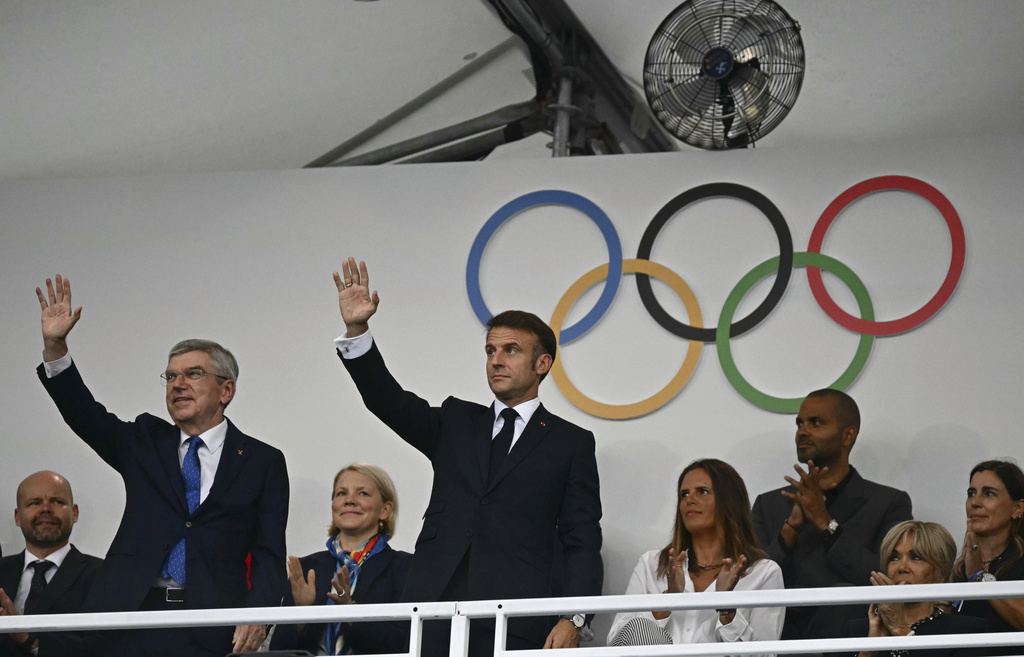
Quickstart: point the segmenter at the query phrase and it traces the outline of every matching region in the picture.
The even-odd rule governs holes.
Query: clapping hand
[[[348,567],[344,566],[336,574],[332,582],[334,592],[327,592],[328,597],[337,604],[352,604],[353,600],[351,594],[351,582]]]
[[[792,492],[783,489],[782,494],[800,507],[806,521],[817,527],[819,531],[825,531],[831,519],[825,504],[824,491],[834,488],[836,484],[827,485],[823,486],[821,481],[828,471],[828,467],[817,468],[812,460],[807,463],[806,473],[798,464],[793,466],[800,479],[795,479],[789,476],[783,478],[796,489]]]
[[[732,591],[738,581],[740,574],[746,566],[747,560],[746,555],[741,555],[735,562],[730,558],[724,558],[722,561],[722,568],[716,578],[716,591]]]
[[[296,557],[289,555],[288,560],[289,579],[295,606],[309,606],[313,604],[315,599],[315,571],[311,569],[308,572],[308,579],[304,576],[300,560]]]

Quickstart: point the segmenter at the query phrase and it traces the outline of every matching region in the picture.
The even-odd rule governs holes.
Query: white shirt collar
[[[523,420],[524,425],[528,424],[533,415],[539,407],[541,403],[538,396],[534,399],[521,403],[513,408]],[[494,421],[496,422],[502,410],[509,407],[499,400],[495,399],[494,406]]]
[[[24,554],[24,560],[23,571],[29,567],[31,563],[44,559],[54,564],[58,569],[70,551],[72,545],[68,543],[61,548],[45,557],[39,557],[32,554],[27,545]]]
[[[211,454],[215,454],[223,445],[226,438],[228,424],[226,417],[221,423],[201,434],[199,436]],[[180,431],[179,451],[185,441],[192,436],[183,431]]]

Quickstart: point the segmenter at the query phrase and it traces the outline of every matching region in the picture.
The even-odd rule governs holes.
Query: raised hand
[[[332,582],[334,590],[334,592],[328,592],[328,597],[337,604],[352,604],[353,600],[351,596],[351,584],[349,572],[347,566],[343,566],[341,570],[337,572]]]
[[[722,568],[716,578],[716,591],[732,591],[738,581],[740,575],[747,563],[747,559],[745,555],[741,555],[734,564],[733,559],[727,558],[722,559]]]
[[[379,304],[379,298],[376,290],[371,294],[369,290],[369,279],[365,262],[356,263],[354,257],[350,257],[342,263],[342,273],[334,272],[333,276],[338,290],[340,311],[347,328],[347,337],[354,337],[363,333],[368,329],[367,321],[376,311]]]
[[[806,522],[810,522],[822,532],[826,529],[831,519],[825,504],[823,491],[834,488],[835,484],[823,486],[821,480],[828,471],[827,467],[817,468],[812,461],[808,461],[806,473],[799,465],[795,464],[794,468],[800,479],[795,479],[788,476],[783,478],[797,490],[793,492],[783,490],[782,494],[800,507]]]
[[[64,356],[67,352],[66,336],[80,319],[82,308],[80,307],[73,311],[71,305],[71,281],[58,274],[55,278],[56,286],[50,279],[46,279],[47,296],[45,296],[40,288],[35,288],[42,312],[41,323],[44,346],[44,357],[47,362],[52,362]]]
[[[288,556],[288,564],[289,578],[295,606],[309,606],[313,604],[315,599],[315,571],[311,569],[308,572],[308,579],[304,577],[300,560],[296,557]]]

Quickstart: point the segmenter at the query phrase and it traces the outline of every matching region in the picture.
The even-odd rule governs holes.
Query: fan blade
[[[756,132],[767,117],[771,100],[769,87],[770,77],[750,63],[738,63],[734,69],[734,73],[726,84],[735,103],[738,123],[746,127],[743,132]],[[737,125],[737,130],[742,126]]]
[[[715,100],[717,93],[717,84],[704,75],[696,75],[685,81],[676,83],[663,83],[662,92],[651,101],[651,107],[656,111],[663,110],[678,116],[693,115],[700,116],[710,107]]]

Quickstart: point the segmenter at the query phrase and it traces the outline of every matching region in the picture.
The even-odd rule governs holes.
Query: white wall
[[[11,183],[0,184],[0,305],[3,309],[0,496],[13,510],[15,487],[28,472],[54,468],[71,480],[82,515],[72,540],[85,551],[103,555],[118,523],[124,495],[118,477],[67,429],[34,376],[41,350],[34,288],[58,272],[70,277],[83,315],[70,340],[72,353],[97,398],[125,419],[145,411],[165,416],[160,379],[167,349],[182,337],[211,337],[234,351],[241,365],[238,393],[228,415],[242,430],[283,449],[292,482],[289,551],[300,555],[320,550],[329,518],[329,485],[334,472],[348,461],[365,460],[383,465],[398,483],[402,504],[396,546],[411,550],[429,490],[430,465],[364,410],[330,343],[342,330],[331,273],[349,253],[367,261],[383,302],[371,326],[398,380],[436,404],[450,394],[488,402],[482,355],[483,331],[466,299],[465,264],[473,238],[493,211],[523,193],[550,188],[570,190],[599,204],[617,228],[625,257],[633,257],[647,223],[668,199],[697,184],[722,181],[746,184],[768,196],[786,216],[798,251],[804,249],[814,223],[833,197],[857,182],[885,173],[915,176],[939,188],[958,210],[967,233],[967,263],[959,288],[937,317],[907,334],[877,339],[867,367],[849,391],[861,405],[864,429],[851,459],[866,477],[909,490],[918,518],[938,520],[960,535],[968,470],[977,460],[1019,455],[1019,327],[1024,290],[1020,246],[1024,244],[1021,139],[1005,143],[949,141],[894,147],[667,154],[566,160]],[[673,513],[675,476],[694,457],[721,457],[737,466],[753,495],[782,484],[795,459],[792,415],[767,412],[745,401],[725,380],[712,345],[707,345],[692,380],[670,404],[642,418],[615,422],[589,416],[570,404],[550,380],[541,389],[550,410],[596,432],[605,516],[605,593],[622,592],[638,553],[666,542]],[[946,270],[951,246],[944,222],[931,205],[906,193],[886,192],[863,199],[840,217],[823,249],[857,271],[871,292],[878,318],[891,319],[913,311],[935,292]],[[522,306],[547,319],[569,284],[608,258],[599,232],[575,210],[548,207],[522,213],[497,233],[484,258],[482,285],[491,310]],[[752,383],[771,394],[794,396],[831,383],[851,359],[858,338],[830,321],[813,302],[802,269],[796,271],[782,303],[765,322],[732,343],[738,366]],[[625,277],[611,310],[598,326],[560,354],[577,387],[610,404],[637,400],[659,390],[678,368],[687,344],[658,327],[640,304],[632,277]],[[694,287],[707,325],[715,324],[724,299],[745,271],[778,252],[768,222],[742,203],[721,198],[691,208],[668,223],[652,255]],[[12,554],[24,545],[11,515],[0,526],[2,551]],[[740,307],[744,315],[768,289],[762,283]],[[855,310],[841,283],[828,286],[845,307]],[[573,310],[580,318],[597,296],[593,290]],[[663,304],[682,318],[679,302],[662,293]]]

